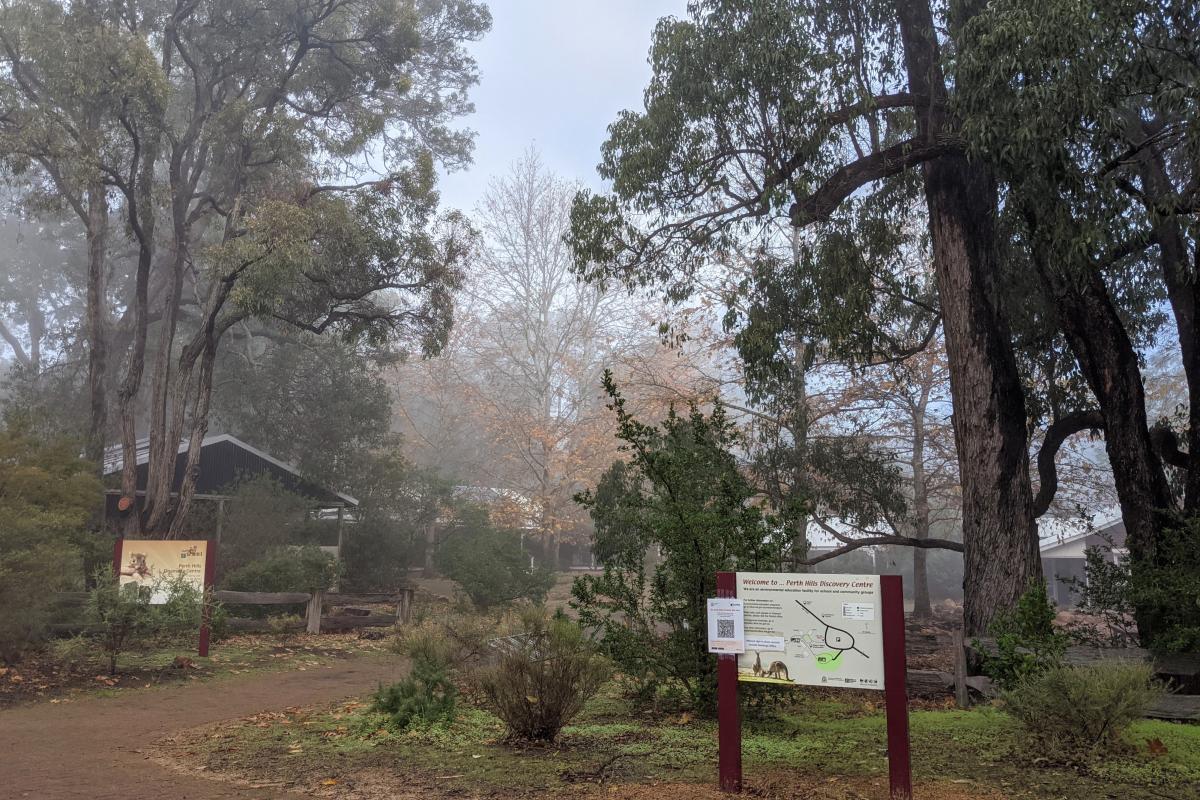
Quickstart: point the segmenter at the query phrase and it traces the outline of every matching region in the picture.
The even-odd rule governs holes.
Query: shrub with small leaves
[[[539,741],[553,741],[561,730],[611,676],[609,663],[597,653],[579,625],[562,615],[552,616],[542,609],[529,609],[522,617],[522,634],[505,640],[505,646],[496,663],[480,671],[478,678],[480,686],[492,709],[504,722],[511,738]]]
[[[151,644],[172,644],[197,635],[201,619],[203,600],[201,592],[181,579],[152,587],[118,583],[110,566],[105,566],[95,573],[94,585],[85,608],[85,620],[96,631],[94,637],[107,660],[110,674],[116,674],[118,656],[126,651]],[[223,610],[215,606],[214,617],[217,628],[221,627],[224,616]],[[166,593],[166,603],[155,604],[150,601],[154,595]]]
[[[1002,695],[1007,711],[1023,724],[1040,756],[1068,762],[1077,762],[1123,749],[1124,733],[1165,691],[1153,678],[1153,670],[1148,664],[1116,662],[1085,666],[1057,666],[1038,674],[1025,676]]]
[[[1035,580],[1021,597],[1013,611],[997,615],[989,630],[995,641],[994,651],[989,651],[977,639],[974,643],[975,648],[983,653],[982,672],[1003,688],[1011,688],[1024,678],[1040,674],[1059,665],[1063,658],[1069,637],[1054,628],[1055,609],[1049,600],[1044,582]]]
[[[456,710],[457,691],[449,677],[447,664],[426,656],[414,658],[411,675],[401,681],[379,689],[374,696],[372,710],[389,715],[391,724],[396,728],[403,730],[415,725],[429,725],[452,721]]]

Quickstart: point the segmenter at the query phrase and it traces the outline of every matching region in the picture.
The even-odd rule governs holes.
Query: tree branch
[[[842,202],[862,186],[877,180],[897,174],[910,167],[941,156],[957,152],[961,149],[957,144],[947,141],[925,144],[920,138],[912,138],[840,167],[815,191],[793,203],[789,210],[789,215],[794,226],[803,227],[811,223],[827,219]]]
[[[1048,429],[1037,457],[1037,467],[1040,481],[1038,493],[1033,502],[1033,515],[1036,519],[1046,513],[1057,491],[1058,483],[1056,456],[1065,440],[1075,434],[1085,430],[1104,429],[1104,419],[1098,410],[1090,410],[1068,414],[1056,420]]]

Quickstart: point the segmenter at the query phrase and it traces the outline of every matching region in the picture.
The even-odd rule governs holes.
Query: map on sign
[[[883,690],[884,686],[880,587],[878,575],[828,575],[785,573],[737,573],[737,597],[744,602],[745,651],[738,659],[739,680],[766,683],[820,685]]]

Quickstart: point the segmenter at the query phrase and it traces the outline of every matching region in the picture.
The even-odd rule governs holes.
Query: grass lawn
[[[608,796],[659,798],[707,796],[716,778],[716,724],[684,715],[634,715],[612,686],[593,701],[553,748],[505,744],[502,723],[483,709],[467,707],[453,725],[406,732],[389,731],[384,717],[371,713],[365,700],[333,708],[273,713],[179,737],[164,747],[163,755],[183,768],[222,773],[263,785],[298,787],[320,796],[343,798]],[[1078,769],[1055,764],[1049,754],[1026,752],[1020,727],[997,709],[915,710],[911,722],[918,798],[1044,798],[1050,800],[1200,798],[1200,727],[1145,721],[1132,730],[1128,754]],[[875,695],[796,690],[796,703],[770,717],[747,720],[744,726],[744,772],[749,790],[760,797],[866,798],[886,797],[885,723]]]

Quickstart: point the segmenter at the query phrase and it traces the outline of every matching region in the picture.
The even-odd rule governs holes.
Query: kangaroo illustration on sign
[[[763,672],[760,653],[755,650],[755,662],[753,666],[752,672],[754,676],[761,676]]]
[[[781,661],[773,661],[770,665],[766,673],[766,677],[784,680],[790,680],[786,664]]]

